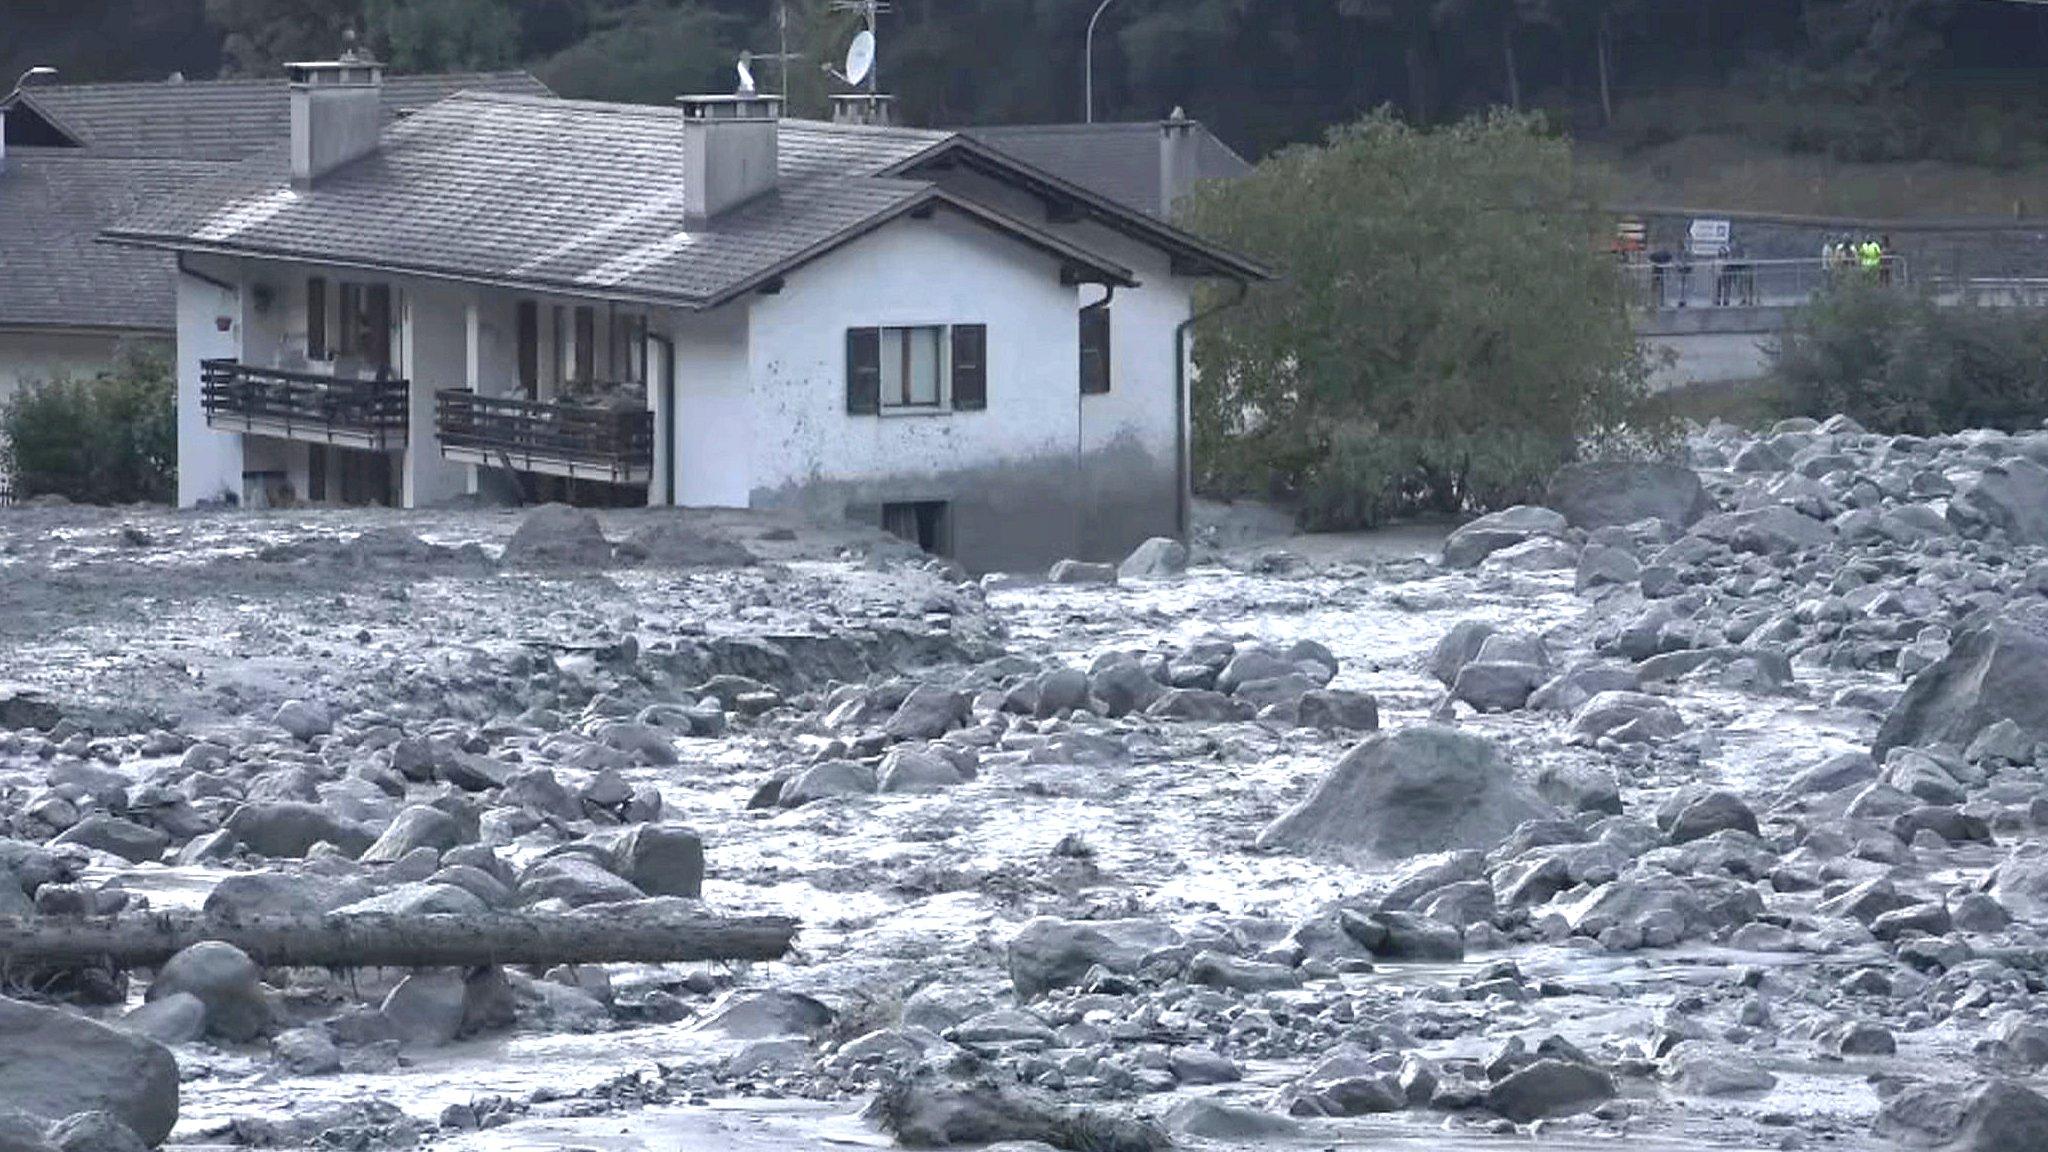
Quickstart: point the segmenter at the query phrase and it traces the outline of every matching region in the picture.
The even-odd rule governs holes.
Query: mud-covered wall
[[[741,302],[704,315],[674,314],[667,326],[675,344],[677,409],[672,423],[662,411],[656,412],[657,476],[669,476],[664,430],[672,427],[676,488],[674,503],[694,507],[747,507],[751,492],[750,443],[754,434],[749,376],[749,309]]]
[[[177,286],[177,336],[178,503],[186,508],[202,501],[241,498],[243,463],[240,436],[209,430],[202,407],[201,360],[240,355],[244,319],[242,295],[190,274],[180,274]],[[240,283],[238,264],[222,258],[186,257],[187,266],[216,282]]]
[[[926,220],[903,219],[798,271],[778,295],[757,297],[752,310],[749,370],[754,401],[750,504],[759,507],[800,507],[814,513],[876,519],[884,503],[942,501],[948,504],[952,555],[974,569],[1032,568],[1074,551],[1083,510],[1076,499],[1083,462],[1078,385],[1078,324],[1073,287],[1061,283],[1057,260],[952,213],[942,212]],[[851,415],[846,411],[846,332],[849,327],[987,324],[987,409]]]

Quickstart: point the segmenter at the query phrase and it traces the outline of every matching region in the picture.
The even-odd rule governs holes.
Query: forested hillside
[[[2048,50],[2048,6],[2005,0],[1116,0],[1103,18],[1096,54],[1100,115],[1152,118],[1181,103],[1250,154],[1307,138],[1387,103],[1412,121],[1439,122],[1497,103],[1545,109],[1555,123],[1628,152],[1662,146],[1740,111],[1737,126],[1773,149],[1856,161],[1928,159],[2007,168],[2048,155],[2048,130],[2036,114]],[[332,54],[349,28],[402,70],[528,66],[566,95],[662,102],[682,91],[726,88],[741,50],[775,51],[777,0],[6,0],[0,7],[0,72],[51,62],[71,81],[274,74],[279,61]],[[882,79],[914,121],[934,124],[1079,119],[1084,37],[1096,0],[897,0],[883,19]],[[818,108],[826,81],[818,64],[839,57],[856,18],[825,0],[787,0],[791,47],[809,54],[791,73],[798,110]]]

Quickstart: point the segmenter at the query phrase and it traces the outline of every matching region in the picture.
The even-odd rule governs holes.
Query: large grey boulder
[[[1257,839],[1261,847],[1329,851],[1340,855],[1386,860],[1457,849],[1493,847],[1525,820],[1554,817],[1558,813],[1516,777],[1491,740],[1447,727],[1423,725],[1372,735],[1351,749],[1303,801],[1266,828]]]
[[[71,1013],[0,997],[0,1103],[53,1123],[81,1112],[104,1111],[112,1114],[151,1147],[163,1142],[176,1124],[179,1105],[179,1076],[176,1061],[167,1049],[150,1039],[111,1028]]]
[[[1118,567],[1117,573],[1120,579],[1169,579],[1183,574],[1188,566],[1189,552],[1185,544],[1169,537],[1153,537],[1140,544]]]
[[[2048,469],[2023,457],[1988,467],[1979,477],[1962,485],[1947,504],[1947,519],[1961,533],[1981,536],[1993,531],[2002,532],[2013,544],[2048,545]]]
[[[351,856],[360,854],[374,842],[375,836],[362,826],[337,815],[323,805],[299,801],[275,801],[243,804],[227,819],[226,828],[238,842],[257,854],[273,857],[302,858],[316,843],[329,842]]]
[[[162,966],[144,998],[152,1002],[182,993],[196,997],[206,1006],[205,1025],[207,1034],[235,1042],[248,1042],[267,1031],[273,1018],[260,981],[261,970],[247,955],[230,943],[203,940],[180,951]]]
[[[1163,922],[1141,919],[1082,921],[1039,916],[1028,922],[1009,945],[1008,964],[1017,995],[1028,999],[1053,988],[1074,985],[1096,964],[1114,973],[1134,974],[1147,956],[1162,950],[1178,947],[1182,942],[1180,934]]]
[[[1737,551],[1776,556],[1824,548],[1834,543],[1834,531],[1830,525],[1784,505],[1771,505],[1745,511],[1715,514],[1701,521],[1691,529],[1694,535],[1725,544]]]
[[[628,830],[612,847],[613,871],[650,896],[700,897],[705,871],[705,855],[702,839],[693,829],[673,824],[639,824]]]
[[[1560,469],[1551,479],[1545,503],[1563,515],[1573,528],[1591,529],[1655,518],[1680,529],[1690,525],[1712,510],[1713,504],[1696,473],[1687,467],[1661,462],[1609,461],[1576,463]]]
[[[364,863],[393,863],[413,850],[424,847],[439,852],[454,848],[461,840],[460,826],[454,817],[438,808],[418,803],[403,809],[378,838],[359,858]]]
[[[1544,1059],[1521,1068],[1492,1085],[1487,1092],[1485,1100],[1487,1109],[1519,1123],[1589,1111],[1617,1094],[1613,1077],[1600,1069],[1567,1060]]]
[[[56,844],[73,844],[118,856],[133,863],[143,863],[158,860],[170,841],[169,835],[159,829],[144,826],[120,817],[96,813],[81,820],[52,840]]]
[[[1562,536],[1567,530],[1566,517],[1551,509],[1524,505],[1481,516],[1456,530],[1446,539],[1442,552],[1442,562],[1447,568],[1474,568],[1494,553],[1522,544],[1534,538]]]
[[[1946,742],[1965,748],[1985,728],[2006,719],[2037,741],[2048,739],[2048,604],[2037,602],[2014,607],[1965,629],[1955,636],[1946,655],[1914,677],[1906,692],[1882,724],[1871,751],[1881,761],[1892,748]]]
[[[898,740],[933,740],[965,722],[970,712],[971,698],[968,694],[929,685],[919,685],[910,692],[884,726],[886,735]]]
[[[588,511],[550,503],[534,509],[524,519],[506,546],[501,559],[506,566],[534,567],[593,568],[611,565],[614,553],[596,517]]]
[[[1962,1125],[1953,1141],[1943,1147],[1953,1152],[2034,1152],[2048,1145],[2048,1097],[2016,1081],[1998,1080],[1988,1084],[1974,1095],[1964,1110]]]

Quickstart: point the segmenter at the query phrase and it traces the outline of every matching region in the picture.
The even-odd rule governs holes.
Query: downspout
[[[1075,479],[1073,507],[1072,554],[1078,558],[1081,554],[1082,532],[1082,510],[1086,504],[1086,492],[1084,458],[1085,424],[1084,419],[1086,394],[1080,391],[1080,382],[1077,377],[1076,410]],[[1081,309],[1110,306],[1118,287],[1113,283],[1104,283],[1105,294],[1102,299]]]
[[[1242,304],[1249,294],[1249,282],[1236,278],[1237,293],[1230,299],[1195,313],[1175,328],[1175,427],[1177,478],[1176,499],[1176,535],[1186,544],[1189,535],[1192,474],[1188,437],[1187,407],[1188,403],[1187,363],[1191,350],[1188,337],[1194,327],[1203,321]]]

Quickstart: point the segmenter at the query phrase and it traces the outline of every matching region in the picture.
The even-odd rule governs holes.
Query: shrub
[[[1332,132],[1326,145],[1283,150],[1241,181],[1204,188],[1190,204],[1188,223],[1208,236],[1271,261],[1281,275],[1205,325],[1195,345],[1200,379],[1193,406],[1198,482],[1205,490],[1298,497],[1303,525],[1325,529],[1375,525],[1393,515],[1485,509],[1526,499],[1580,446],[1644,419],[1648,367],[1628,320],[1620,277],[1602,248],[1612,225],[1577,188],[1569,146],[1535,118],[1502,112],[1429,133],[1382,114]]]
[[[27,384],[0,409],[0,437],[11,445],[17,499],[55,494],[80,503],[170,502],[175,497],[176,441],[175,382],[168,357],[154,348],[124,349],[114,368],[88,379],[65,376]]]
[[[1977,427],[2011,430],[2039,427],[2048,414],[2048,318],[2033,309],[1945,307],[1921,295],[1885,289],[1853,278],[1836,286],[1797,316],[1773,348],[1773,375],[1800,412],[1817,416],[1846,412],[1873,431],[1926,435]]]

